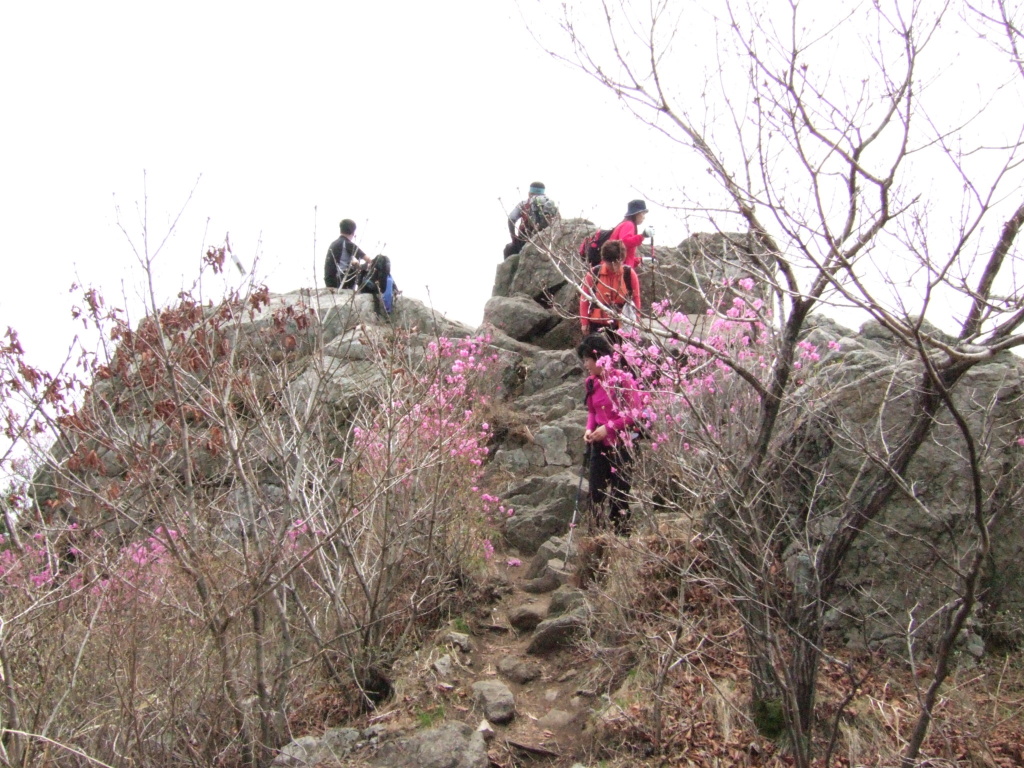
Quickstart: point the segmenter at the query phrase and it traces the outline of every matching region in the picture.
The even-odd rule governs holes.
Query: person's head
[[[356,230],[356,223],[350,219],[342,219],[339,225],[341,234],[347,236],[353,236]]]
[[[626,251],[624,243],[619,240],[608,240],[600,247],[600,254],[602,262],[607,264],[611,269],[621,268]]]
[[[586,336],[577,348],[577,353],[583,364],[588,375],[593,376],[600,375],[601,370],[597,363],[601,358],[613,355],[613,349],[607,337],[600,333],[594,333]]]
[[[543,182],[535,181],[530,184],[528,196],[532,197],[546,194],[546,188]]]
[[[632,220],[638,228],[645,218],[647,213],[647,209],[645,201],[641,199],[637,199],[629,202],[627,208],[627,212],[624,218]]]

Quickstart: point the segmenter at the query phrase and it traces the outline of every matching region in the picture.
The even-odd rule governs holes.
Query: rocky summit
[[[629,712],[597,694],[588,664],[610,665],[611,649],[590,647],[596,657],[573,655],[593,632],[597,608],[587,585],[600,577],[606,544],[596,543],[585,502],[583,370],[574,350],[580,339],[577,286],[585,271],[574,252],[593,224],[570,219],[499,265],[480,329],[467,328],[403,295],[389,317],[368,296],[324,289],[276,295],[234,310],[213,359],[242,358],[244,375],[223,389],[221,408],[248,426],[229,441],[202,418],[203,401],[181,413],[157,389],[207,393],[184,367],[170,385],[148,382],[144,357],[114,359],[96,378],[83,409],[95,430],[68,430],[53,450],[53,464],[37,472],[32,493],[39,508],[130,542],[150,532],[155,521],[134,512],[161,492],[161,478],[186,478],[187,494],[173,503],[209,506],[215,535],[243,549],[256,530],[272,530],[308,497],[332,503],[348,496],[359,469],[347,464],[330,481],[309,467],[310,456],[297,447],[303,436],[331,427],[346,441],[360,437],[346,415],[381,410],[392,383],[409,376],[439,339],[485,338],[483,349],[496,360],[489,449],[481,478],[509,513],[500,518],[499,575],[465,627],[440,634],[395,662],[393,671],[370,666],[358,669],[359,697],[378,703],[419,690],[419,702],[461,691],[456,706],[424,705],[415,727],[390,733],[386,727],[285,729],[280,718],[264,717],[265,743],[301,735],[273,754],[274,765],[486,766],[488,743],[501,728],[508,748],[524,759],[564,759],[591,752],[594,738],[627,727]],[[854,543],[824,621],[834,641],[851,650],[906,652],[907,636],[925,650],[941,630],[930,618],[958,596],[957,569],[971,557],[973,487],[955,419],[942,414],[884,509]],[[923,364],[881,325],[869,321],[857,333],[819,316],[805,325],[805,341],[820,352],[794,392],[800,466],[782,486],[777,504],[799,535],[774,554],[793,591],[806,588],[817,541],[840,523],[834,510],[907,416],[907,400]],[[1007,352],[971,369],[954,393],[955,409],[968,424],[986,424],[983,484],[992,543],[978,604],[958,642],[969,655],[983,656],[988,645],[1019,643],[1024,609],[1024,551],[1018,477],[1024,419],[1021,361]],[[744,234],[696,234],[675,247],[643,250],[646,261],[640,272],[645,309],[662,302],[688,318],[697,333],[708,314],[708,287],[743,277],[754,246]],[[635,540],[656,537],[668,522],[688,518],[689,533],[700,539],[704,502],[670,478],[638,474],[634,508]],[[375,557],[394,565],[416,553],[360,552],[344,540],[332,556],[356,566],[360,557]],[[238,729],[254,728],[256,694],[237,693]],[[144,498],[126,499],[128,475],[154,472]],[[168,421],[172,417],[201,438],[186,456]],[[292,572],[300,574],[324,552],[313,547],[298,553]],[[208,620],[215,630],[242,619],[215,605]],[[126,447],[134,442],[156,458],[144,467],[132,465]],[[177,556],[206,599],[199,568],[187,553]],[[126,382],[139,380],[148,393],[144,409]],[[340,656],[324,650],[321,663],[335,676]],[[382,445],[372,444],[357,458],[381,462]],[[416,619],[423,627],[439,620],[426,604]],[[306,529],[281,527],[280,539],[305,537]],[[423,575],[454,586],[461,574]],[[212,318],[224,309],[198,307],[196,318]],[[639,598],[643,583],[624,584],[625,594]],[[300,413],[317,414],[307,423],[292,423]],[[310,631],[321,631],[314,616],[305,617]],[[254,607],[252,628],[265,619]],[[335,461],[327,450],[318,461]]]

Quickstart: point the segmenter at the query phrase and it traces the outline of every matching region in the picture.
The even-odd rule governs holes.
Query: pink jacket
[[[604,424],[609,432],[603,441],[603,445],[615,445],[618,441],[618,434],[632,426],[635,420],[627,414],[622,413],[622,410],[632,410],[637,406],[637,391],[625,381],[626,387],[621,389],[616,386],[614,396],[610,395],[600,378],[591,376],[586,379],[588,416],[586,430],[591,431]]]
[[[640,262],[640,258],[636,255],[637,247],[643,242],[643,236],[637,232],[635,223],[629,219],[625,219],[620,224],[615,227],[608,240],[621,240],[626,248],[626,255],[623,261],[623,264],[635,269]]]

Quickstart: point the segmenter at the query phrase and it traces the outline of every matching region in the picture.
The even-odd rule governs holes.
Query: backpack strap
[[[588,302],[587,316],[589,321],[595,306],[597,291],[597,286],[599,279],[600,265],[594,267],[590,269],[590,274],[592,281],[590,288],[590,299]]]
[[[590,274],[592,278],[591,293],[591,298],[588,302],[588,320],[597,303],[598,286],[600,283],[600,277],[601,263],[591,269]],[[632,304],[633,288],[633,271],[630,267],[623,265],[623,284],[627,292],[625,304]]]

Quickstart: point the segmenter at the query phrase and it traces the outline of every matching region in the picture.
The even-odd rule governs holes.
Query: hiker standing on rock
[[[624,220],[614,228],[609,238],[610,241],[620,241],[625,245],[626,253],[623,262],[627,266],[634,269],[640,264],[640,260],[636,253],[638,247],[645,238],[653,238],[653,228],[649,228],[641,232],[640,228],[648,212],[645,201],[641,199],[629,201]]]
[[[541,182],[535,181],[530,186],[527,199],[517,204],[508,214],[508,225],[511,242],[505,246],[503,254],[505,259],[520,252],[531,236],[549,226],[559,216],[557,206],[546,195],[546,186]]]
[[[591,334],[584,338],[577,351],[588,375],[585,383],[588,417],[584,437],[589,453],[589,489],[592,509],[597,510],[607,498],[609,502],[609,519],[618,535],[629,535],[630,511],[628,501],[631,490],[630,470],[632,461],[627,435],[634,422],[628,412],[636,406],[636,390],[631,376],[622,370],[611,373],[613,348],[604,334]]]
[[[355,289],[360,281],[358,276],[369,268],[370,261],[368,257],[352,240],[357,227],[352,219],[343,219],[340,223],[340,236],[329,247],[325,261],[324,276],[325,287]]]
[[[579,304],[582,331],[584,335],[602,330],[616,331],[620,326],[619,320],[604,308],[613,309],[626,319],[636,319],[641,307],[639,280],[634,269],[623,264],[626,247],[622,241],[609,240],[601,246],[601,263],[585,276]]]

